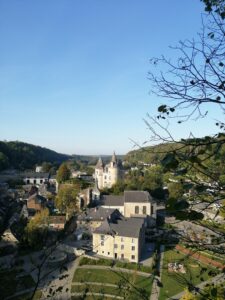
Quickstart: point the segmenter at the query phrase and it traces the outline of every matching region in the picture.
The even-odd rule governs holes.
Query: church
[[[110,188],[122,177],[122,169],[116,157],[115,152],[114,152],[111,159],[110,163],[105,165],[100,157],[95,168],[95,170],[94,177],[97,182],[98,187],[99,189]]]

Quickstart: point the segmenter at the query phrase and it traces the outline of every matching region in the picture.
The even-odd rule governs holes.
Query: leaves
[[[178,159],[177,161],[175,153],[167,153],[163,159],[162,159],[161,163],[164,169],[168,171],[169,170],[177,168],[179,164]]]

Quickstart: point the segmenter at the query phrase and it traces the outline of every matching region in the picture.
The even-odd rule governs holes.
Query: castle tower
[[[118,181],[119,177],[119,170],[117,160],[115,153],[114,151],[109,165],[109,166],[108,170],[110,175],[109,178],[110,182],[110,186],[112,186]]]
[[[96,165],[95,169],[95,173],[94,177],[97,183],[98,188],[101,189],[103,188],[103,177],[104,167],[103,162],[100,156],[99,159]]]
[[[97,182],[97,185],[99,189],[107,188],[111,188],[118,180],[121,176],[121,170],[116,157],[115,152],[114,152],[111,159],[110,163],[106,165],[104,165],[101,158],[99,158],[95,168],[95,172],[94,177]]]

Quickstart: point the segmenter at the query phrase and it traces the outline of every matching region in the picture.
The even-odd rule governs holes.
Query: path
[[[83,282],[72,282],[72,285],[85,285],[83,284],[88,285],[95,285],[100,286],[104,285],[102,286],[114,287],[118,288],[118,285],[108,283],[94,282],[90,282],[87,281]]]
[[[157,267],[158,270],[160,275],[159,277],[157,276],[155,276],[153,281],[151,294],[150,296],[150,300],[158,300],[159,295],[160,291],[160,287],[158,286],[158,282],[161,282],[161,278],[163,265],[163,261],[164,255],[165,247],[166,246],[162,245],[160,247],[159,259],[159,263]]]
[[[225,274],[222,273],[218,275],[211,279],[207,281],[203,282],[196,286],[197,288],[202,289],[204,288],[206,284],[208,284],[212,283],[217,284],[221,283],[225,281]],[[184,292],[184,291],[180,293],[169,298],[175,300],[179,299],[183,296]]]
[[[57,269],[55,273],[51,274],[51,277],[47,278],[46,277],[46,282],[44,287],[42,289],[42,298],[40,299],[44,300],[47,299],[48,294],[49,296],[50,289],[53,290],[51,294],[55,292],[55,295],[50,298],[53,300],[67,300],[71,299],[71,288],[73,277],[75,271],[79,265],[80,260],[80,256],[73,261],[67,264],[66,266],[68,270],[67,272],[66,270],[62,273],[58,274],[58,270]],[[62,290],[57,292],[58,287],[62,287]],[[68,275],[68,277],[63,278],[64,275]],[[53,275],[56,278],[52,278]],[[61,277],[62,279],[59,278]]]

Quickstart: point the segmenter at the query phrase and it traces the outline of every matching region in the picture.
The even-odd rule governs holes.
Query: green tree
[[[52,167],[52,163],[48,162],[43,162],[42,165],[43,172],[47,172],[46,173],[50,172],[50,170]]]
[[[0,152],[0,171],[3,170],[9,166],[9,162],[8,158],[4,153]]]
[[[67,218],[67,219],[71,216],[76,212],[78,211],[78,202],[77,197],[79,192],[78,185],[66,184],[60,186],[58,193],[55,200],[55,204],[56,206],[61,212],[66,214]]]
[[[25,232],[23,242],[29,246],[33,248],[39,248],[45,244],[48,229],[49,219],[49,211],[47,208],[35,214],[35,216],[30,220],[25,229]]]
[[[70,175],[70,170],[67,165],[66,163],[62,163],[57,172],[57,179],[58,183],[62,183],[69,179],[71,174]]]
[[[181,200],[180,199],[183,195],[184,191],[182,183],[178,182],[172,182],[168,184],[169,196],[169,198],[177,200]]]

